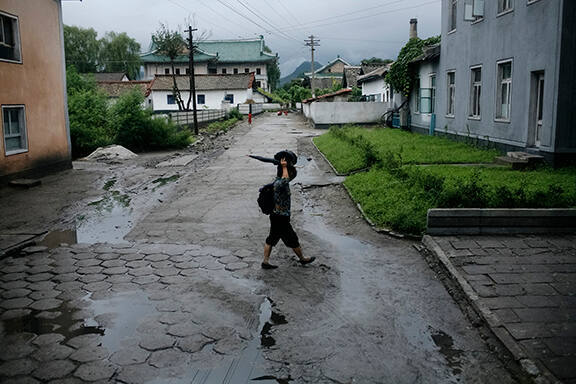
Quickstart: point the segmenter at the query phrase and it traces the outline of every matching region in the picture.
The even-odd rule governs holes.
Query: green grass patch
[[[568,168],[555,170],[545,169],[522,172],[504,168],[445,166],[407,166],[397,169],[374,168],[367,172],[348,176],[345,183],[353,199],[360,204],[367,215],[377,225],[408,233],[418,234],[425,230],[427,210],[431,208],[545,208],[576,207],[576,168]]]
[[[206,126],[202,129],[200,129],[204,132],[210,133],[225,132],[229,130],[230,128],[236,124],[236,122],[242,120],[235,117],[224,120],[218,121],[216,121],[211,123]]]
[[[321,152],[328,158],[330,162],[339,173],[346,174],[352,171],[367,167],[366,166],[362,150],[351,144],[338,138],[329,132],[314,138],[314,142]]]

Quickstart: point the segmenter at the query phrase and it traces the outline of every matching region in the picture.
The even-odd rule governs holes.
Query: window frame
[[[446,70],[447,100],[446,117],[451,118],[455,118],[455,108],[456,94],[455,96],[456,88],[456,70]],[[450,74],[453,74],[453,82],[454,83],[450,84]]]
[[[27,130],[26,115],[26,106],[23,104],[17,104],[11,105],[7,104],[1,106],[1,110],[2,120],[1,118],[3,146],[5,156],[18,155],[16,154],[26,153],[29,151],[29,147]],[[7,109],[22,109],[23,125],[23,133],[21,130],[19,135],[12,135],[9,137],[7,137],[6,132],[6,128],[4,118],[4,111]],[[12,138],[14,137],[23,137],[20,143],[24,143],[24,147],[14,150],[7,150],[6,139],[8,138]]]
[[[261,72],[261,68],[256,68],[256,75],[261,75],[262,73]]]
[[[224,100],[228,101],[230,104],[234,104],[234,94],[230,93],[232,94],[225,94],[224,96]]]
[[[197,104],[201,105],[205,105],[206,104],[205,99],[205,94],[199,94],[195,95],[197,96]],[[202,97],[202,102],[200,102],[200,97]]]
[[[420,114],[421,106],[421,82],[420,77],[417,77],[415,81],[415,91],[416,95],[415,106],[415,113]]]
[[[510,123],[511,119],[511,115],[512,93],[514,67],[512,58],[497,61],[496,66],[496,104],[495,115],[494,120],[497,122]],[[502,117],[501,114],[502,102],[501,98],[502,94],[502,85],[504,84],[501,72],[501,66],[508,64],[509,62],[511,66],[510,71],[510,78],[506,82],[508,85],[508,91],[507,95],[508,103],[508,117]]]
[[[482,87],[483,73],[482,69],[482,65],[476,65],[471,67],[470,68],[470,85],[469,102],[469,106],[468,119],[473,120],[481,120],[481,114],[482,110],[481,105]],[[480,81],[475,81],[475,71],[480,70]],[[477,111],[475,109],[474,102],[474,98],[476,95],[476,89],[478,89],[478,94],[476,99],[477,103],[476,107]],[[475,114],[476,111],[479,114]]]
[[[448,32],[449,34],[455,32],[457,28],[457,8],[458,0],[449,0],[449,19]]]
[[[221,68],[221,74],[227,74],[227,68]]]
[[[435,114],[436,113],[435,109],[436,93],[437,88],[436,85],[437,77],[436,73],[430,73],[429,76],[429,82],[430,86],[431,94],[430,106],[431,114]]]
[[[5,62],[9,63],[22,64],[22,51],[20,35],[20,29],[19,16],[11,14],[0,10],[0,15],[1,16],[12,19],[15,24],[15,28],[13,25],[13,33],[15,56],[18,58],[14,60],[2,58],[0,56],[0,62]],[[0,43],[0,44],[9,47],[11,46],[5,43]],[[2,27],[2,35],[4,30],[3,25]],[[0,16],[0,21],[4,19]],[[2,21],[2,26],[4,22]]]
[[[176,105],[176,98],[174,94],[167,94],[167,98],[166,101],[167,105]],[[170,102],[170,97],[172,97],[172,102]]]
[[[175,68],[175,73],[176,75],[180,75],[181,73],[180,68]]]
[[[170,68],[164,68],[164,75],[169,75],[170,73]]]
[[[498,0],[497,9],[497,17],[510,13],[514,11],[514,0]],[[501,9],[500,5],[505,1],[510,3],[509,8],[504,9],[504,8]]]
[[[246,74],[250,73],[250,72],[249,68],[244,68],[244,73]]]

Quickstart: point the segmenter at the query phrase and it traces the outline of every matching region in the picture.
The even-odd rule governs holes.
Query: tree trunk
[[[179,110],[180,111],[184,110],[184,103],[182,100],[180,92],[178,88],[176,79],[174,61],[171,61],[172,76],[173,82],[173,94]]]

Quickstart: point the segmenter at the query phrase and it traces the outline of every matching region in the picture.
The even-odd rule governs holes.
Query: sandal
[[[299,262],[303,265],[309,264],[316,260],[315,256],[311,257],[307,260],[299,260]]]
[[[268,263],[261,263],[262,270],[263,269],[275,269],[279,267],[277,265],[273,265]]]

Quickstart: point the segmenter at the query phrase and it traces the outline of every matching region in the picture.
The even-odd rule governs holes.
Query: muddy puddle
[[[180,377],[162,378],[156,378],[146,382],[149,384],[207,384],[240,383],[287,384],[293,380],[289,377],[282,378],[267,374],[265,368],[265,361],[262,355],[262,349],[274,346],[276,342],[272,335],[272,328],[287,323],[285,317],[274,310],[273,304],[269,299],[265,299],[260,307],[258,332],[243,351],[237,357],[224,359],[218,366],[209,368],[197,367],[190,367],[186,373]],[[203,348],[203,352],[210,351],[214,344],[209,344]]]
[[[298,159],[296,166],[298,174],[292,183],[299,184],[304,188],[316,186],[322,186],[342,183],[345,179],[344,177],[336,176],[330,171],[324,171],[320,169],[317,162],[313,158],[306,155],[300,155]]]

